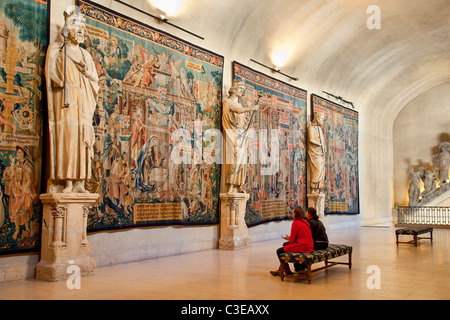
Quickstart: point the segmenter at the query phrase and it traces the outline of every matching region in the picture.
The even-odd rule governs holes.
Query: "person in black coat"
[[[325,227],[321,221],[320,221],[315,208],[309,207],[306,212],[306,216],[311,228],[311,231],[314,242],[314,250],[322,250],[328,248],[328,239]]]

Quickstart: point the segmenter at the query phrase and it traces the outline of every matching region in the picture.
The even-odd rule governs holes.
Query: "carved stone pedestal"
[[[245,220],[246,204],[249,198],[249,194],[245,193],[221,193],[220,195],[221,215],[219,249],[231,250],[243,248],[247,247],[251,245],[251,241],[248,237],[248,229]]]
[[[316,209],[317,214],[321,220],[324,216],[325,198],[325,194],[319,194],[313,193],[307,195],[308,201],[308,207],[312,207]]]
[[[69,266],[76,266],[82,276],[92,274],[95,268],[95,262],[90,256],[90,246],[86,233],[88,213],[89,209],[97,200],[99,196],[98,194],[84,193],[47,193],[40,196],[43,206],[42,238],[41,241],[41,259],[36,268],[36,279],[48,281],[57,281],[67,279],[71,276],[73,272],[68,272]]]

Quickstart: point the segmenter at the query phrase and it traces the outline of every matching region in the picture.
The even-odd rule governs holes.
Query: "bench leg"
[[[307,263],[307,276],[308,284],[311,284],[312,279],[311,272],[311,263]]]
[[[414,234],[414,243],[416,247],[417,245],[417,234]]]
[[[349,268],[350,270],[352,267],[352,252],[348,253],[349,258],[348,262]]]

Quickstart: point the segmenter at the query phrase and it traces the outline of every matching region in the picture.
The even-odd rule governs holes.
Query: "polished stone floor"
[[[282,239],[254,243],[251,247],[235,251],[209,250],[168,257],[112,266],[97,268],[94,275],[81,278],[79,289],[69,289],[66,281],[52,283],[33,280],[20,281],[0,284],[0,300],[11,299],[87,299],[91,300],[108,299],[209,300],[230,300],[243,299],[247,300],[334,299],[356,300],[369,299],[421,299],[450,300],[450,229],[434,229],[433,242],[429,240],[420,240],[417,247],[411,244],[401,244],[397,246],[395,242],[395,228],[391,227],[373,226],[339,230],[329,232],[330,243],[353,245],[353,265],[350,271],[347,266],[339,265],[313,274],[312,283],[287,279],[282,282],[279,277],[270,276],[269,271],[278,267],[275,251],[282,243]],[[407,240],[409,236],[403,236],[402,240]],[[346,256],[337,259],[347,260]],[[323,263],[312,265],[318,267]]]

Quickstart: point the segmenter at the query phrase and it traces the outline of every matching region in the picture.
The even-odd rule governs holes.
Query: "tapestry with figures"
[[[218,223],[218,202],[220,175],[220,163],[208,161],[212,150],[219,149],[220,139],[215,139],[220,133],[220,107],[222,96],[223,57],[96,4],[88,1],[78,1],[78,5],[86,20],[88,36],[85,46],[96,62],[101,87],[94,122],[96,138],[92,179],[87,182],[88,189],[101,195],[96,205],[91,210],[88,221],[88,231],[154,225],[189,225]]]
[[[325,193],[326,191],[324,214],[359,214],[359,189],[358,166],[358,112],[347,108],[321,97],[313,94],[311,97],[312,110],[322,112],[324,116],[323,130],[326,148]]]
[[[45,108],[45,92],[44,69],[45,55],[48,44],[48,13],[49,1],[19,0],[1,0],[0,6],[0,162],[0,254],[6,254],[37,250],[40,246],[40,237],[41,209],[38,197],[40,193],[41,183],[43,138],[43,112]]]
[[[307,92],[238,63],[234,61],[233,66],[234,80],[244,80],[246,87],[246,91],[240,100],[243,106],[258,105],[258,110],[252,116],[250,128],[252,133],[248,155],[248,174],[246,184],[247,191],[250,195],[247,205],[247,210],[245,219],[248,226],[251,226],[270,221],[287,219],[294,208],[298,206],[305,208],[306,204],[306,104]]]

